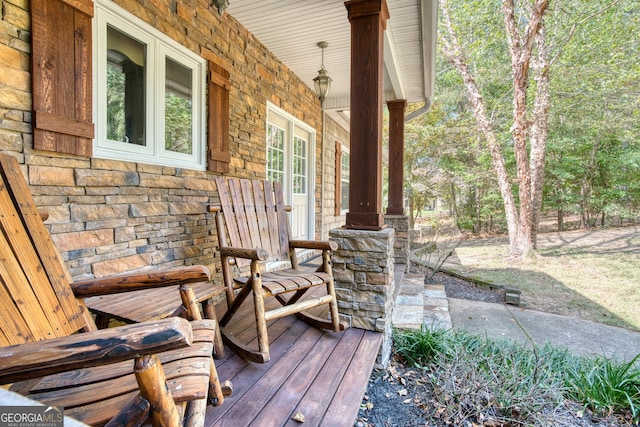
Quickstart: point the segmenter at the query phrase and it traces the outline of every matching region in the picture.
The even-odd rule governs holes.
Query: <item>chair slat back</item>
[[[283,188],[281,182],[273,182],[273,194],[275,198],[276,213],[278,226],[277,239],[277,244],[279,248],[279,252],[284,259],[289,258],[289,243],[291,234],[291,230],[289,221],[289,217],[287,214],[287,207],[285,206]]]
[[[261,248],[267,251],[270,256],[268,261],[284,261],[289,259],[288,243],[289,239],[289,225],[281,183],[267,181],[221,177],[216,179],[221,210],[226,232],[222,237],[221,245],[256,249]],[[248,265],[248,260],[238,260],[240,268]],[[221,229],[217,233],[225,233]]]
[[[4,346],[68,335],[88,326],[79,302],[75,297],[69,285],[70,277],[41,219],[17,160],[12,156],[0,155],[0,308],[0,345]]]

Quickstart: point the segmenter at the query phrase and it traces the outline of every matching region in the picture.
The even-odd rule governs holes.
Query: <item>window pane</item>
[[[165,105],[165,150],[186,154],[191,154],[193,145],[192,136],[193,111],[192,90],[192,70],[176,62],[169,58],[166,58]]]
[[[347,210],[349,205],[349,184],[343,181],[341,184],[341,205],[340,205],[342,210]]]
[[[145,98],[145,67],[146,45],[109,26],[108,25],[107,30],[107,138],[111,140],[139,145],[146,145],[145,138],[145,117],[146,113]]]
[[[283,182],[284,170],[284,146],[285,130],[269,123],[267,131],[267,179],[272,181]]]
[[[306,173],[307,165],[306,151],[307,141],[297,136],[294,139],[293,172],[293,190],[294,194],[306,194]]]
[[[341,198],[340,205],[342,210],[348,209],[349,203],[349,191],[350,169],[350,156],[348,152],[343,152],[341,160]]]

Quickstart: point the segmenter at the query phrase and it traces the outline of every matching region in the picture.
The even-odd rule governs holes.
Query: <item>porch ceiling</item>
[[[350,95],[350,25],[343,0],[265,0],[258,2],[251,0],[230,0],[230,5],[226,12],[235,18],[252,33],[277,57],[285,64],[311,88],[321,66],[321,51],[317,44],[321,40],[329,43],[324,53],[324,64],[332,81],[332,87],[323,107],[348,129],[348,115]],[[384,89],[386,100],[405,99],[410,103],[431,100],[433,96],[437,10],[438,0],[387,0],[390,16],[385,33],[385,72]]]

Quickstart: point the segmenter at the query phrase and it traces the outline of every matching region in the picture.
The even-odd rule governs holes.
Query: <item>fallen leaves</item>
[[[304,423],[305,421],[305,416],[299,411],[291,418],[295,421],[299,423]]]

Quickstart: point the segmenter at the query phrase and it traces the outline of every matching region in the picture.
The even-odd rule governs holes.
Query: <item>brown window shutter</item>
[[[208,130],[207,134],[208,146],[208,154],[207,169],[212,172],[225,173],[229,171],[230,156],[229,147],[229,107],[230,75],[228,71],[213,62],[209,62],[208,85]]]
[[[93,0],[40,0],[31,2],[32,34],[32,61],[34,148],[36,149],[90,156],[92,152],[92,140],[94,136],[94,126],[92,120],[92,34]]]

